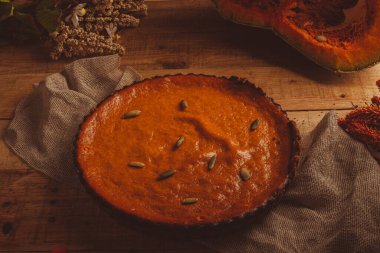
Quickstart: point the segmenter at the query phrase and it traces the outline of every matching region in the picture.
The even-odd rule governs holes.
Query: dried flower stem
[[[147,7],[143,0],[84,0],[79,3],[74,1],[70,4],[66,4],[66,15],[63,15],[62,20],[57,28],[51,35],[53,43],[53,48],[51,52],[51,58],[56,60],[62,57],[70,58],[73,57],[84,57],[88,56],[112,54],[117,53],[121,55],[125,53],[124,47],[115,42],[120,36],[116,33],[124,28],[139,26],[139,17],[147,15]]]

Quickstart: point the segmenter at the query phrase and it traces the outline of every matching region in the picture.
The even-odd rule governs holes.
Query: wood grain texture
[[[308,60],[269,31],[235,25],[220,18],[209,0],[174,0],[172,1],[148,1],[149,9],[149,16],[143,19],[139,28],[127,30],[122,37],[122,43],[127,47],[127,53],[122,59],[122,66],[131,65],[145,77],[160,75],[182,73],[200,73],[221,76],[229,76],[234,75],[246,78],[261,87],[288,111],[289,118],[295,120],[303,133],[311,131],[329,109],[336,109],[340,115],[345,115],[355,105],[362,105],[378,92],[374,84],[380,77],[380,66],[355,73],[342,75],[335,74],[322,69]],[[120,224],[99,208],[98,204],[79,186],[63,185],[55,182],[30,168],[9,150],[2,140],[0,146],[0,252],[49,252],[53,246],[64,246],[71,252],[126,252],[147,253],[176,252],[190,253],[194,252],[209,253],[213,251],[185,237],[176,238],[139,231]],[[71,60],[64,60],[53,62],[48,59],[46,45],[31,44],[20,46],[11,46],[0,48],[0,130],[1,137],[13,116],[14,108],[21,99],[32,92],[32,84],[41,81],[49,74],[60,71]]]
[[[305,58],[268,30],[246,27],[230,23],[220,18],[214,9],[210,0],[183,1],[156,1],[149,3],[149,16],[143,20],[139,28],[127,30],[123,35],[122,40],[127,49],[127,53],[122,60],[122,66],[130,65],[140,71],[144,77],[150,77],[156,75],[183,73],[200,73],[225,76],[236,75],[247,78],[261,87],[287,110],[302,110],[347,109],[352,108],[352,103],[359,104],[369,101],[370,97],[377,92],[374,83],[379,77],[380,66],[355,73],[341,75],[330,72],[321,68]],[[62,70],[63,66],[71,61],[65,60],[53,62],[48,59],[46,46],[32,44],[21,47],[10,47],[0,48],[0,76],[1,80],[0,91],[0,119],[11,119],[16,103],[32,90],[32,84],[41,81],[48,75]]]

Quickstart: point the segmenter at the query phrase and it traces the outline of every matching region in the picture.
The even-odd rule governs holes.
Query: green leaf
[[[57,28],[58,24],[59,11],[55,10],[45,9],[41,9],[36,11],[36,19],[41,26],[50,33],[54,31]]]
[[[7,2],[1,2],[4,1],[8,1],[6,0],[0,0],[0,22],[12,16],[13,16],[14,12],[14,7],[11,3]]]
[[[38,28],[32,15],[19,12],[15,12],[13,18],[12,16],[12,21],[11,25],[10,30],[12,33],[13,37],[14,37],[19,40],[26,40],[32,38],[36,38],[40,36],[40,32]]]
[[[41,0],[37,6],[35,16],[37,21],[46,31],[50,33],[54,31],[57,28],[58,24],[58,20],[60,13],[55,7],[54,5],[54,1],[48,0]]]
[[[51,0],[40,0],[38,4],[37,5],[36,9],[38,10],[39,9],[51,9],[51,10],[55,9],[55,1]]]

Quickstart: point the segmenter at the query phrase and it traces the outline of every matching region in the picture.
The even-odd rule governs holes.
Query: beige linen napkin
[[[285,252],[325,252],[338,253],[357,252],[376,253],[380,252],[380,166],[363,144],[354,140],[343,131],[337,124],[336,114],[330,111],[308,137],[303,138],[302,149],[303,154],[299,170],[286,193],[279,201],[263,218],[256,222],[245,225],[237,231],[220,234],[203,239],[202,243],[209,247],[225,253],[250,252]]]
[[[59,181],[77,182],[78,178],[73,159],[75,137],[80,124],[88,113],[101,101],[115,90],[141,79],[140,75],[129,66],[123,71],[119,69],[120,59],[119,55],[111,55],[78,60],[66,66],[62,72],[53,74],[34,87],[32,94],[21,101],[16,109],[14,118],[10,124],[4,137],[8,146],[30,166]]]

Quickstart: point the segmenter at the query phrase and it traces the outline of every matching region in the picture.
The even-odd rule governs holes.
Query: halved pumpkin
[[[332,70],[342,72],[355,71],[376,64],[380,59],[380,1],[375,0],[263,0],[213,0],[222,16],[237,23],[253,26],[272,29],[283,39],[319,65]]]

